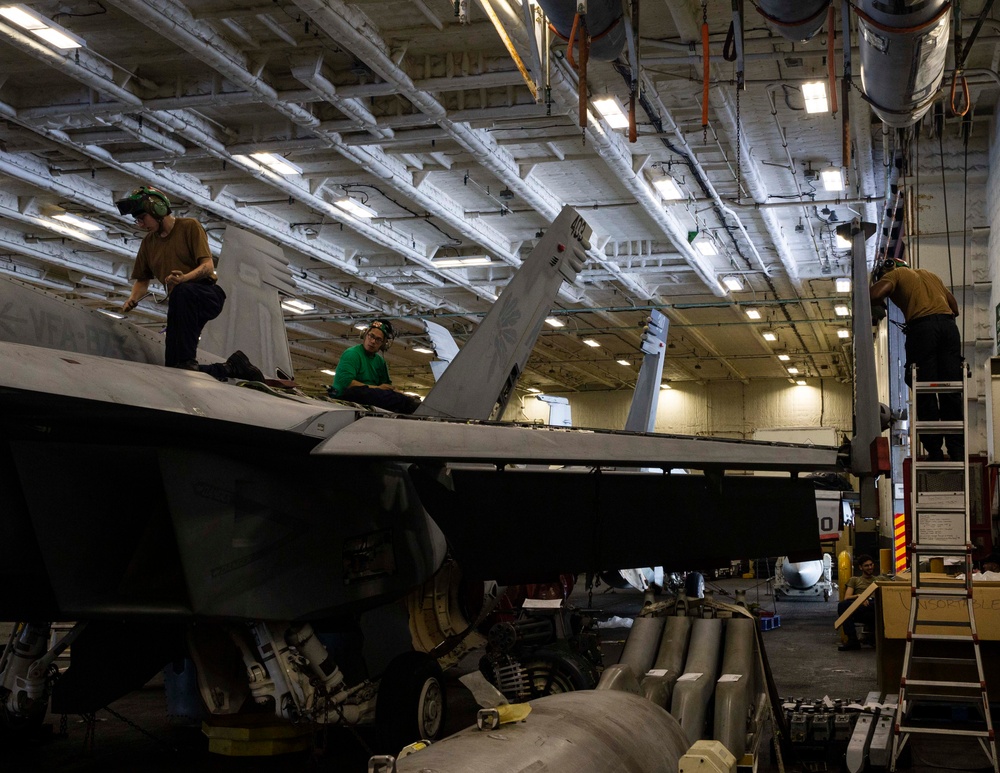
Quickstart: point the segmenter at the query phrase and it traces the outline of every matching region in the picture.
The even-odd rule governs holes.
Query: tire
[[[446,711],[446,702],[442,671],[437,662],[426,653],[418,652],[406,652],[393,659],[380,682],[376,706],[376,729],[381,749],[396,756],[404,746],[419,740],[435,741],[442,738]]]
[[[699,572],[687,572],[685,579],[685,593],[688,598],[704,598],[705,583],[704,576]]]
[[[597,679],[596,672],[588,661],[575,655],[540,650],[522,662],[527,674],[531,700],[549,695],[580,690],[594,689]]]

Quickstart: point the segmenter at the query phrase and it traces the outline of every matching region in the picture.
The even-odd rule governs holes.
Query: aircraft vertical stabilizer
[[[278,369],[289,376],[293,375],[284,321],[280,304],[279,291],[293,297],[297,292],[291,278],[287,261],[281,247],[250,233],[229,225],[226,230],[218,263],[219,283],[228,296],[221,316],[206,326],[201,339],[201,349],[225,357],[239,349],[269,377],[273,377]]]
[[[459,349],[450,332],[443,326],[429,320],[423,320],[424,326],[433,346],[436,357],[430,364],[435,380],[440,380],[441,375],[458,353]]]
[[[542,325],[563,280],[573,281],[585,262],[593,230],[573,208],[565,207],[525,261],[468,342],[445,371],[416,412],[417,415],[483,420],[500,417],[533,348]]]
[[[665,355],[666,341],[669,321],[660,311],[652,310],[642,336],[641,346],[644,356],[625,426],[626,431],[650,432],[654,430],[656,414]]]

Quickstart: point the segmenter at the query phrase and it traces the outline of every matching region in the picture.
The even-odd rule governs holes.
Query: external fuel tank
[[[766,19],[770,28],[783,37],[795,41],[804,41],[813,37],[822,27],[827,17],[827,10],[832,0],[758,0],[757,5],[758,12]]]
[[[677,773],[679,761],[690,745],[677,721],[663,709],[636,694],[611,689],[553,694],[530,702],[531,712],[524,721],[502,725],[494,730],[481,730],[471,727],[417,752],[396,760],[396,773],[417,773],[428,770],[437,773],[496,773],[500,771],[572,771],[576,773]]]
[[[872,0],[863,0],[857,9],[862,90],[874,111],[887,126],[904,129],[921,118],[931,106],[942,81],[949,39],[951,19],[951,4],[946,0],[899,0],[889,3]]]

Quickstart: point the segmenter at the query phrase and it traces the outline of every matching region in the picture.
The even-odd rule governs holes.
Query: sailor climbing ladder
[[[968,439],[966,387],[969,375],[963,366],[963,378],[957,381],[920,382],[914,367],[910,397],[910,429],[912,521],[910,612],[903,660],[891,759],[892,771],[912,735],[926,735],[975,737],[991,762],[994,773],[1000,773],[974,609],[969,511]],[[960,459],[940,460],[941,452],[924,454],[920,440],[936,435],[953,441],[961,434],[963,452]],[[930,420],[920,415],[933,413],[927,401],[943,399],[955,405],[960,397],[961,419]],[[960,558],[963,562],[964,581],[930,570],[930,559]]]

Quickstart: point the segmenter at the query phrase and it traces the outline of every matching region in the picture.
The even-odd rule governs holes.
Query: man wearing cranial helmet
[[[899,257],[884,260],[876,275],[876,280],[870,287],[870,297],[873,302],[880,302],[887,298],[902,311],[905,321],[905,382],[911,385],[911,366],[916,366],[917,382],[940,381],[962,381],[964,374],[961,337],[956,322],[959,311],[956,299],[937,275],[927,269],[913,269],[908,266],[904,250]],[[963,416],[962,396],[960,392],[939,393],[927,392],[917,396],[917,414],[922,421],[961,421]],[[964,438],[959,433],[933,434],[920,433],[928,461],[944,461],[943,443],[947,446],[948,456],[952,462],[964,459]]]
[[[419,400],[395,390],[389,377],[387,364],[381,354],[390,347],[395,335],[392,325],[388,320],[379,319],[372,322],[362,333],[362,343],[346,350],[337,364],[334,381],[328,391],[332,397],[371,406],[375,406],[399,413],[412,414],[419,405]]]
[[[243,352],[237,351],[224,363],[199,364],[197,360],[198,341],[205,324],[221,313],[227,295],[217,284],[214,264],[205,230],[194,218],[179,218],[173,215],[170,201],[164,193],[153,187],[141,186],[122,199],[115,202],[120,214],[133,218],[136,226],[146,233],[139,248],[131,276],[134,283],[129,297],[121,307],[124,312],[131,312],[147,293],[149,284],[154,278],[162,283],[168,294],[167,325],[165,339],[165,366],[206,372],[221,380],[232,378],[261,381],[265,378]]]

